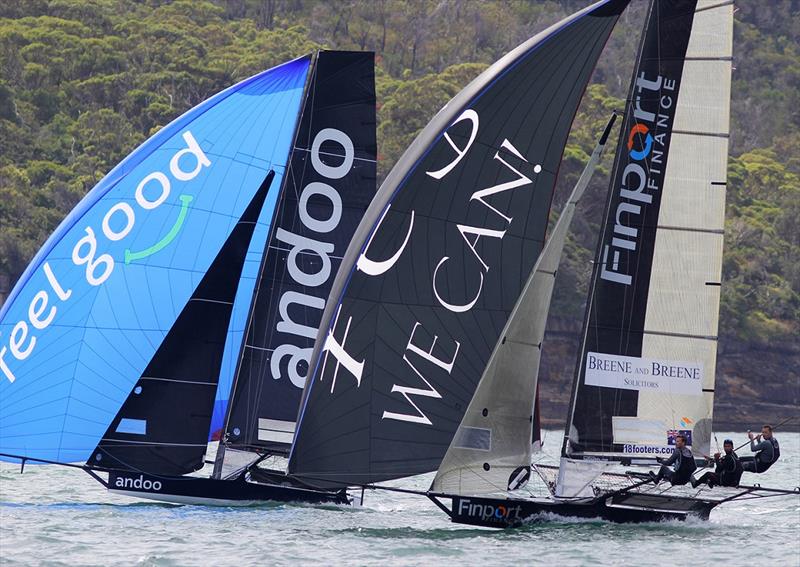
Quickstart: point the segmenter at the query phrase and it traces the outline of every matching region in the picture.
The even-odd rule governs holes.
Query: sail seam
[[[318,154],[326,156],[344,158],[344,155],[331,152],[319,151]],[[360,161],[370,163],[377,163],[377,160],[367,159],[369,158],[358,157],[354,156],[352,161]],[[311,150],[307,148],[295,147],[294,150],[299,151],[310,153]]]
[[[271,352],[275,349],[270,349],[253,345],[247,344],[245,344],[245,348],[249,348],[262,351],[269,352]]]
[[[123,440],[111,438],[104,438],[101,441],[109,442],[116,446],[128,444],[147,445],[172,446],[191,447],[203,447],[207,446],[207,443],[198,444],[196,443],[173,443],[163,442],[145,441]]]
[[[142,376],[139,380],[154,380],[158,381],[179,383],[190,384],[194,384],[208,386],[216,386],[216,384],[207,382],[194,381],[186,380],[174,379],[155,377],[150,377]]]
[[[686,57],[682,60],[687,61],[733,61],[733,56],[719,56],[715,57],[709,56],[694,56],[692,57]]]
[[[195,301],[199,302],[214,303],[226,305],[233,305],[233,302],[229,302],[225,301],[211,299],[205,298],[190,298],[189,302],[195,302]]]

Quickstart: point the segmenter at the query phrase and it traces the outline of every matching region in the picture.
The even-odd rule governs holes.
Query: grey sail
[[[568,231],[577,205],[584,193],[602,154],[615,120],[615,114],[608,123],[566,204],[533,270],[486,367],[477,389],[434,479],[431,490],[440,493],[473,495],[503,492],[522,488],[530,476],[534,405],[544,333],[555,281]]]

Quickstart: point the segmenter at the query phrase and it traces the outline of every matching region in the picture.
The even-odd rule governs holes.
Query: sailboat
[[[244,504],[266,500],[349,503],[345,490],[321,491],[283,477],[271,482],[253,471],[274,441],[285,442],[290,420],[297,412],[310,349],[339,260],[376,188],[374,57],[372,53],[320,51],[256,75],[212,97],[166,126],[111,171],[64,220],[28,267],[0,312],[0,370],[0,458],[25,463],[50,463],[81,468],[115,493],[177,503]],[[216,467],[211,477],[197,475],[206,464],[209,435],[225,350],[237,313],[244,313],[246,326],[238,352],[238,363],[218,462],[229,445],[248,455],[233,467]]]
[[[800,492],[751,486],[708,489],[653,484],[646,474],[610,472],[612,465],[655,464],[655,457],[671,455],[676,435],[684,435],[696,455],[710,455],[710,450],[724,223],[729,114],[733,2],[663,0],[650,5],[631,84],[594,265],[560,466],[530,465],[532,429],[529,416],[534,404],[540,355],[553,286],[570,221],[609,134],[612,117],[558,221],[506,327],[427,495],[456,522],[489,527],[512,527],[543,514],[633,522],[708,517],[713,508],[727,501],[787,495]],[[534,485],[547,487],[548,494],[539,494]]]
[[[319,320],[322,294],[308,289],[334,273],[334,246],[297,232],[288,237],[280,215],[297,213],[307,227],[329,227],[331,198],[318,182],[309,183],[328,200],[323,211],[305,212],[302,194],[282,208],[266,200],[271,232],[255,251],[261,265],[251,301],[233,388],[211,479],[192,475],[204,463],[206,446],[196,434],[211,417],[198,398],[184,411],[182,396],[169,394],[162,402],[148,396],[147,378],[160,378],[166,384],[213,381],[217,367],[203,364],[204,381],[142,374],[170,365],[171,332],[194,332],[206,320],[189,316],[190,323],[177,322],[214,258],[175,276],[189,279],[182,295],[171,291],[169,277],[147,276],[130,286],[121,270],[85,285],[82,268],[93,278],[101,260],[113,267],[119,250],[85,246],[74,260],[58,246],[73,247],[85,224],[81,214],[102,200],[114,180],[131,178],[118,192],[161,205],[166,199],[134,189],[144,173],[122,164],[109,177],[45,245],[15,289],[2,315],[4,337],[10,330],[12,353],[18,361],[28,356],[14,323],[30,314],[33,326],[50,316],[37,302],[34,281],[48,283],[63,303],[71,293],[105,291],[118,279],[135,314],[125,318],[115,295],[103,295],[101,322],[91,295],[78,320],[64,325],[77,345],[66,362],[54,344],[41,365],[24,367],[33,377],[21,373],[0,386],[0,454],[24,462],[74,463],[114,490],[143,497],[182,502],[233,503],[260,499],[346,502],[346,488],[436,470],[444,456],[529,273],[542,250],[557,173],[572,120],[598,57],[627,0],[601,0],[528,40],[486,70],[449,102],[417,137],[374,196],[357,202],[346,218],[359,217],[361,204],[370,202],[340,260]],[[214,139],[215,128],[201,141],[162,158],[177,171],[209,162],[260,173],[247,181],[223,175],[213,180],[206,203],[194,229],[199,234],[214,232],[219,239],[202,252],[221,251],[233,209],[231,195],[250,197],[274,170],[272,181],[284,199],[294,159],[302,150],[318,174],[337,180],[357,164],[364,167],[364,179],[374,180],[374,142],[351,143],[325,127],[328,144],[304,136],[295,119],[308,95],[309,58],[290,63],[292,81],[286,80],[281,67],[243,83],[249,95],[291,87],[293,99],[268,108],[285,132],[272,164],[263,162],[264,149],[248,147],[246,152]],[[213,125],[221,131],[257,132],[247,139],[252,146],[263,140],[256,116],[237,117],[236,103],[251,109],[260,102],[249,97],[226,104]],[[281,394],[265,399],[264,368],[306,377],[298,412]],[[269,262],[274,240],[276,256],[305,275],[303,298],[278,291],[289,278]],[[179,228],[130,257],[148,259],[136,267],[165,266],[164,255]],[[297,342],[280,351],[273,332],[291,328],[297,337],[308,338],[319,321],[306,372],[307,343]],[[122,353],[129,349],[129,329],[140,329],[146,348],[133,366]],[[284,451],[291,437],[286,470],[261,468],[262,459]],[[173,411],[182,415],[174,433],[188,434],[179,441],[152,425],[169,421]],[[344,116],[349,126],[366,126],[374,137],[374,93],[368,117]],[[183,133],[186,120],[155,135],[151,147]],[[332,74],[336,89],[358,88],[359,82],[340,70]],[[148,328],[136,315],[141,307],[169,321]],[[184,262],[197,256],[194,239],[169,257]],[[125,376],[113,382],[91,365],[99,359]],[[54,384],[55,411],[39,410],[46,387]],[[207,352],[179,355],[197,365],[214,351],[207,342]],[[44,412],[58,415],[52,423],[30,430]],[[214,205],[226,205],[226,226],[213,216]],[[146,396],[158,419],[138,413]],[[51,278],[55,261],[73,280]],[[85,336],[105,341],[106,351],[86,343]],[[158,297],[171,299],[171,309],[161,313]],[[521,260],[514,272],[502,265],[510,258]],[[167,187],[164,173],[145,176]],[[291,151],[298,136],[312,145]],[[235,188],[226,198],[217,196],[220,186]],[[32,392],[12,388],[26,383],[38,385]],[[112,237],[128,229],[109,223]],[[108,339],[108,328],[120,329],[115,342]],[[162,220],[149,230],[156,233],[168,225]],[[97,471],[109,471],[109,481],[102,480]],[[196,163],[183,160],[194,150]]]

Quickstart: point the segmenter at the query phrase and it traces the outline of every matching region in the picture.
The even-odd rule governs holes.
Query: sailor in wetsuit
[[[763,425],[762,432],[759,436],[755,437],[752,432],[748,431],[748,436],[750,440],[750,450],[756,453],[752,461],[743,462],[743,470],[747,472],[762,473],[769,469],[772,464],[777,461],[780,456],[780,448],[777,440],[773,437],[771,425]],[[760,442],[756,443],[759,438],[763,438]]]
[[[676,441],[676,446],[671,457],[666,460],[659,458],[655,459],[662,465],[657,475],[651,471],[650,476],[654,483],[657,484],[663,479],[667,479],[673,485],[683,485],[689,482],[692,474],[697,468],[691,451],[686,445],[686,437],[682,435],[677,435],[675,439]],[[673,470],[668,467],[674,465]]]
[[[692,486],[695,487],[700,484],[707,483],[709,487],[718,486],[724,486],[735,487],[739,485],[743,470],[742,464],[734,450],[733,441],[727,438],[723,444],[724,454],[716,453],[713,458],[717,468],[713,472],[709,471],[696,480],[692,480]]]

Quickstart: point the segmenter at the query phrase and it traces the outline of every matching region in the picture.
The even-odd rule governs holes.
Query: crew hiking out
[[[683,485],[689,483],[692,473],[697,469],[692,452],[686,445],[686,437],[683,435],[676,435],[675,440],[676,446],[670,458],[666,460],[659,458],[656,459],[662,465],[657,475],[651,471],[650,476],[654,483],[658,484],[663,479],[667,480],[673,485]],[[668,468],[673,465],[672,469]]]
[[[755,436],[752,432],[748,431],[748,436],[750,440],[750,450],[756,454],[752,460],[746,459],[743,463],[743,470],[747,472],[758,473],[762,473],[769,469],[780,457],[780,449],[778,441],[773,436],[772,425],[763,425],[761,435]]]
[[[721,455],[719,452],[714,454],[714,461],[716,465],[715,471],[708,471],[696,480],[692,480],[691,485],[695,487],[701,484],[706,483],[709,487],[720,486],[734,487],[738,486],[743,472],[743,467],[738,455],[735,453],[732,439],[726,439],[723,444],[724,453]]]

